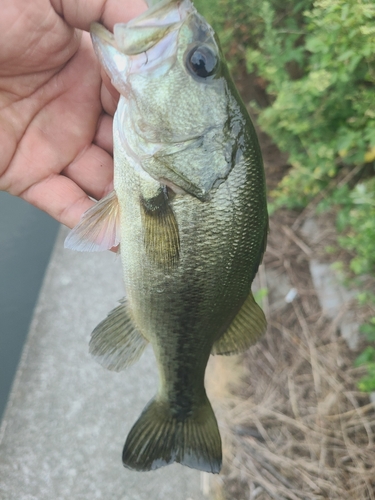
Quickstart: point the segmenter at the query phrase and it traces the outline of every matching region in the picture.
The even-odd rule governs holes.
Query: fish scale
[[[123,465],[136,470],[150,470],[175,462],[213,473],[219,472],[221,465],[221,439],[216,419],[204,389],[204,374],[210,354],[229,354],[243,352],[264,333],[266,326],[264,315],[252,296],[251,285],[265,249],[268,225],[263,165],[260,151],[253,125],[229,75],[222,53],[212,29],[196,11],[190,0],[170,1],[165,0],[131,23],[116,26],[113,35],[97,23],[91,29],[94,46],[101,62],[121,95],[114,121],[114,192],[86,213],[67,241],[67,246],[81,250],[110,248],[119,239],[127,298],[94,329],[90,343],[90,352],[105,368],[120,371],[138,359],[148,342],[152,345],[159,371],[159,389],[130,431],[123,450]],[[166,52],[163,39],[167,37],[171,45]]]

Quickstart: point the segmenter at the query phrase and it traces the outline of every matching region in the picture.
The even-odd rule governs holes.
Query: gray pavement
[[[90,333],[124,295],[120,258],[108,252],[91,254],[71,252],[62,248],[66,232],[64,228],[60,231],[46,275],[10,398],[0,430],[0,500],[92,500],[96,499],[115,500],[203,500],[201,489],[201,473],[176,464],[152,472],[140,473],[124,469],[121,460],[122,447],[128,432],[147,402],[155,394],[157,383],[157,371],[150,346],[139,362],[125,372],[117,373],[108,372],[92,360],[88,353],[88,344]]]
[[[5,408],[22,351],[45,272],[54,244],[59,227],[58,223],[46,214],[23,200],[0,190],[0,422]]]

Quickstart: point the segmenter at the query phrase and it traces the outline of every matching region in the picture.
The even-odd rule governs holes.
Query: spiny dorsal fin
[[[119,305],[109,313],[107,317],[96,327],[92,333],[89,345],[89,351],[96,361],[104,367],[110,370],[116,371],[120,371],[135,363],[139,359],[148,343],[146,339],[137,330],[129,314],[127,306],[126,299],[123,299]]]
[[[240,310],[225,333],[214,343],[211,354],[219,354],[224,355],[237,354],[245,351],[259,339],[265,332],[267,324],[264,314],[262,310],[255,301],[252,293],[250,293]]]
[[[144,232],[144,242],[146,251],[150,259],[164,268],[170,268],[175,266],[178,262],[179,258],[180,242],[178,226],[175,216],[169,202],[166,187],[160,187],[157,195],[149,199],[141,198],[141,209]]]
[[[120,212],[118,200],[115,191],[113,191],[98,202],[84,213],[80,221],[71,231],[65,240],[64,247],[70,249],[80,251],[104,251],[118,245],[120,241]]]

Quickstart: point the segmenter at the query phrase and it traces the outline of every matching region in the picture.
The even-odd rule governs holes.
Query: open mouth
[[[189,15],[195,10],[190,0],[175,1],[167,0],[158,4],[138,17],[126,23],[119,23],[115,25],[113,34],[101,25],[97,23],[93,23],[90,28],[91,34],[97,54],[103,65],[107,68],[109,73],[113,76],[113,66],[124,75],[128,75],[132,73],[150,73],[159,70],[158,75],[161,70],[167,71],[173,63],[177,48],[178,31]]]

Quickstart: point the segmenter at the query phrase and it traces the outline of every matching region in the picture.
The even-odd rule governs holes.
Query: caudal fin
[[[183,420],[174,416],[168,403],[151,400],[129,433],[123,451],[123,463],[125,467],[136,470],[143,471],[153,470],[172,463],[177,462],[192,468],[213,473],[219,473],[221,467],[222,457],[221,440],[216,418],[209,402],[206,397],[204,403],[194,412]]]

